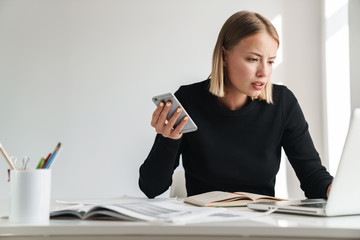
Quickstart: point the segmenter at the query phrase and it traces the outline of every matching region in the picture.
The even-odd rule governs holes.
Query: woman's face
[[[251,97],[257,97],[266,84],[270,79],[272,71],[272,66],[276,57],[276,53],[278,48],[278,43],[273,37],[266,32],[260,32],[243,39],[229,51],[224,49],[225,54],[224,65],[227,71],[228,81],[226,84],[226,88],[227,94],[245,95]]]

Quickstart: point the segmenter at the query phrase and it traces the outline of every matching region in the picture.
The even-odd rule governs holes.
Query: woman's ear
[[[226,67],[227,52],[224,46],[223,45],[221,49],[223,64],[223,66]]]

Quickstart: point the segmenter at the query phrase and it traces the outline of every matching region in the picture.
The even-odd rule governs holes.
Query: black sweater
[[[140,168],[139,187],[150,198],[156,197],[166,191],[172,183],[172,175],[174,170],[179,164],[179,156],[182,155],[183,166],[185,170],[186,184],[188,196],[215,190],[235,192],[240,191],[250,192],[273,196],[276,176],[279,169],[282,146],[301,183],[301,187],[308,198],[326,198],[327,187],[332,181],[332,177],[322,165],[308,130],[308,126],[297,100],[292,92],[284,86],[273,85],[273,105],[259,100],[249,100],[248,104],[238,110],[229,110],[222,107],[216,102],[216,97],[209,92],[209,80],[181,87],[175,94],[181,103],[198,127],[197,131],[184,134],[181,139],[177,140],[166,138],[158,134],[147,158]]]

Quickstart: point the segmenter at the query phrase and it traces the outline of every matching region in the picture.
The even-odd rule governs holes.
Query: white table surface
[[[208,239],[304,239],[360,239],[360,216],[328,217],[320,217],[280,214],[273,213],[273,214],[248,220],[240,220],[225,222],[219,222],[203,223],[180,225],[166,223],[160,224],[141,222],[107,221],[60,220],[51,220],[48,225],[38,226],[12,224],[6,219],[0,219],[0,238],[5,239],[103,239]],[[8,214],[8,201],[0,201],[0,217]],[[245,207],[243,210],[248,211]]]

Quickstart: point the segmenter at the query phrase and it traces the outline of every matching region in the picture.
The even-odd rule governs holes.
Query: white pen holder
[[[10,170],[10,212],[9,221],[12,223],[37,225],[48,224],[49,222],[50,205],[51,191],[51,169],[38,169],[36,170]]]

